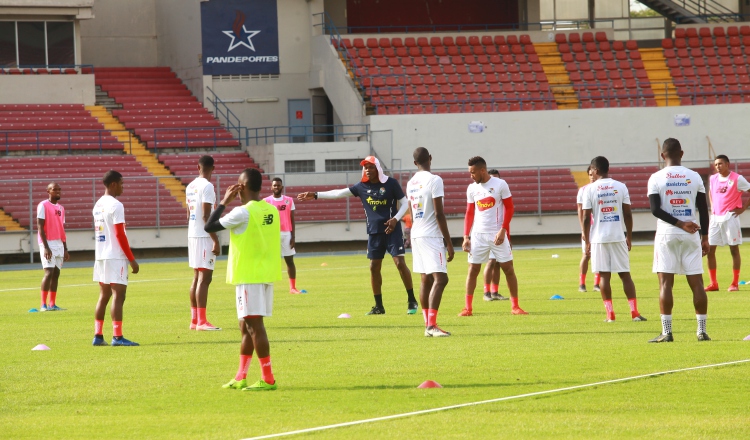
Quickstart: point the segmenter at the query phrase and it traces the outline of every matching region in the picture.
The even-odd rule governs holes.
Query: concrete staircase
[[[9,215],[0,208],[0,227],[3,227],[5,231],[24,231],[25,229]]]
[[[644,65],[646,71],[658,106],[676,106],[680,105],[680,100],[677,95],[675,86],[661,48],[652,48],[650,49],[639,49]]]
[[[545,73],[559,109],[575,109],[579,108],[579,104],[576,93],[571,84],[571,80],[565,68],[561,55],[558,50],[557,43],[534,43],[535,49]]]
[[[160,181],[183,206],[187,209],[186,200],[185,188],[181,182],[172,175],[170,171],[159,162],[156,156],[151,153],[145,146],[126,129],[124,125],[103,106],[87,106],[86,109],[104,125],[105,129],[110,130],[124,146],[124,152],[133,156],[154,176],[160,177]]]

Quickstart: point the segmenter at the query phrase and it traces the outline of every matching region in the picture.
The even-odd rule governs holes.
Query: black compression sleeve
[[[220,204],[211,214],[209,218],[204,227],[204,231],[211,233],[217,232],[225,229],[219,221],[226,207]]]
[[[707,202],[707,198],[705,193],[698,192],[696,200],[696,205],[699,215],[699,219],[701,227],[701,235],[708,235],[709,214],[708,209]]]
[[[672,225],[676,225],[679,220],[666,212],[661,207],[661,200],[659,194],[650,194],[649,196],[650,208],[652,215],[665,222]]]

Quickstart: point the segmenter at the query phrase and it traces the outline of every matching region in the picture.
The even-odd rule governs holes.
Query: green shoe
[[[223,385],[222,388],[229,389],[235,389],[239,390],[244,388],[247,387],[247,383],[246,379],[243,379],[239,381],[232,379],[231,381],[226,384]]]
[[[242,388],[242,391],[260,391],[277,390],[277,383],[271,384],[267,383],[261,379],[252,385]]]

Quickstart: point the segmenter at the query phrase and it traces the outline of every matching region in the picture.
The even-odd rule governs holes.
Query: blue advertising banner
[[[202,57],[204,75],[279,74],[279,58],[277,4],[277,0],[212,0],[201,3]]]

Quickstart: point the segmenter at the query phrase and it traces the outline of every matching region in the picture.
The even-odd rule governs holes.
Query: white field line
[[[286,432],[253,437],[242,440],[255,440],[281,437],[326,430],[337,428],[357,425],[413,416],[460,408],[536,396],[580,389],[603,385],[623,382],[663,375],[695,370],[725,366],[750,362],[750,359],[741,360],[665,371],[609,380],[592,383],[536,392],[460,404],[386,416],[316,427]]]
[[[129,283],[147,283],[152,282],[175,281],[189,281],[193,278],[188,275],[188,276],[181,278],[160,279],[144,280],[137,280],[133,279],[129,280]],[[310,269],[297,269],[297,272],[320,271],[343,270],[362,268],[368,266],[365,265],[361,266],[354,266],[344,267],[328,268],[326,267]],[[0,293],[5,292],[33,290],[39,290],[38,286],[33,287],[5,289],[0,289]],[[92,281],[91,283],[82,284],[60,285],[57,288],[94,286],[96,283]]]

